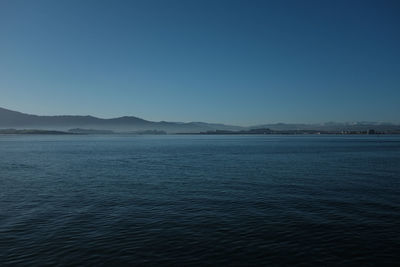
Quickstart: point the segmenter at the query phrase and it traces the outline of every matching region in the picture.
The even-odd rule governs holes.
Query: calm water
[[[148,136],[0,136],[0,265],[77,265],[152,264],[197,265],[205,264],[254,265],[395,265],[400,259],[400,136]]]

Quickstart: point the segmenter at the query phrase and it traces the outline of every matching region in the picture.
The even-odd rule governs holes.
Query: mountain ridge
[[[230,130],[237,130],[243,128],[239,126],[233,126],[221,124],[213,124],[193,122],[184,123],[178,122],[172,122],[162,121],[158,122],[150,121],[133,116],[125,116],[107,119],[86,115],[65,115],[43,116],[28,114],[3,108],[0,107],[0,128],[13,128],[17,129],[28,128],[42,129],[61,130],[68,130],[72,128],[87,128],[103,130],[125,131],[161,130],[170,133],[184,132],[193,133],[202,131],[219,129]]]
[[[121,132],[144,131],[155,130],[164,131],[167,133],[194,133],[219,130],[232,131],[237,131],[255,129],[269,129],[279,131],[306,130],[333,131],[363,131],[373,129],[380,131],[385,131],[400,130],[400,125],[383,122],[351,122],[344,123],[330,122],[315,124],[304,124],[283,123],[263,124],[246,127],[216,123],[196,122],[175,122],[161,121],[157,122],[147,120],[133,116],[125,116],[106,119],[88,115],[66,115],[44,116],[24,113],[3,108],[0,107],[0,129],[5,129],[9,128],[22,129],[55,130],[67,131],[72,128],[84,128],[89,129]]]

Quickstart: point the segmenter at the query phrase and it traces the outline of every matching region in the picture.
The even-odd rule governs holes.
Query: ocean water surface
[[[369,266],[396,265],[400,259],[400,136],[212,136],[189,135],[167,136],[126,136],[122,135],[96,136],[18,136],[2,135],[0,139],[0,265],[158,265],[309,265],[317,266],[346,265]]]

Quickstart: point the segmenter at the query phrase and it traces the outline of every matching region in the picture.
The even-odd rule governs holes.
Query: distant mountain
[[[150,131],[164,131],[168,133],[176,133],[180,132],[189,133],[221,129],[226,130],[238,130],[242,127],[220,124],[211,124],[199,122],[182,123],[178,122],[168,122],[164,121],[158,122],[149,121],[139,118],[131,116],[127,116],[109,119],[104,119],[91,116],[73,116],[69,115],[59,116],[42,116],[27,114],[2,108],[0,108],[0,129],[12,128],[19,129],[41,129],[66,131],[70,129],[86,129],[106,131],[125,132]]]
[[[307,131],[311,130],[332,132],[349,131],[367,131],[371,129],[383,132],[395,132],[400,131],[400,125],[390,124],[391,123],[368,122],[340,123],[330,122],[319,124],[290,124],[282,123],[258,125],[251,127],[244,127],[221,124],[198,122],[191,122],[187,123],[177,122],[165,122],[167,121],[154,122],[131,116],[127,116],[109,119],[104,119],[91,116],[73,116],[69,115],[59,116],[44,116],[32,115],[1,108],[0,109],[0,129],[30,129],[45,130],[66,131],[70,130],[80,132],[80,131],[104,133],[117,132],[148,132],[185,133],[196,133],[212,131],[248,131],[254,129],[269,129],[275,131]]]

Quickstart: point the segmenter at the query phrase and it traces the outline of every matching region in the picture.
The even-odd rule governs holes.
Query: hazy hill
[[[106,130],[120,132],[125,132],[155,130],[164,131],[168,133],[187,132],[196,132],[219,129],[230,130],[237,130],[242,127],[219,124],[212,124],[197,122],[184,123],[174,122],[167,122],[163,121],[159,122],[148,121],[143,119],[131,116],[127,116],[109,119],[104,119],[91,116],[73,116],[69,115],[61,116],[42,116],[27,114],[6,109],[0,107],[0,128],[31,129],[40,129],[61,130],[65,131],[74,128],[81,128],[97,130]]]
[[[29,129],[50,130],[67,131],[70,129],[90,129],[94,131],[134,132],[145,131],[164,131],[168,133],[195,133],[219,130],[224,131],[236,131],[256,129],[269,129],[277,131],[309,130],[328,131],[367,131],[371,129],[378,131],[400,131],[400,125],[386,123],[368,122],[342,123],[330,122],[319,124],[288,124],[282,123],[258,125],[253,127],[244,127],[220,124],[199,122],[191,122],[187,123],[177,122],[165,122],[167,121],[154,122],[131,116],[127,116],[109,119],[104,119],[91,116],[73,116],[69,115],[61,116],[44,116],[32,115],[0,108],[0,129],[6,129],[10,128],[19,129]]]

